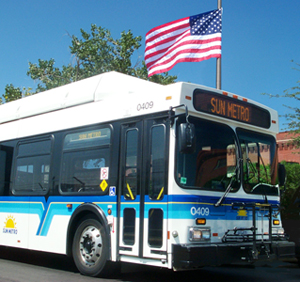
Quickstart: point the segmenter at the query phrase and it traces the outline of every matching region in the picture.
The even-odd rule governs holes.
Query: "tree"
[[[69,35],[71,42],[70,51],[74,58],[73,62],[60,68],[54,66],[56,61],[52,58],[48,60],[39,59],[37,64],[29,62],[29,69],[26,74],[39,83],[34,92],[30,89],[14,87],[12,84],[6,86],[5,92],[2,96],[6,102],[12,101],[28,95],[47,90],[86,78],[109,71],[116,71],[150,81],[162,84],[168,84],[176,82],[177,76],[171,76],[167,73],[159,75],[154,75],[149,78],[144,61],[138,59],[134,66],[132,63],[134,52],[140,48],[142,36],[136,36],[135,38],[130,30],[128,32],[122,31],[120,39],[114,39],[111,35],[110,31],[104,28],[92,24],[90,33],[81,29],[81,39],[74,35]],[[3,102],[0,97],[0,104]]]
[[[5,89],[5,93],[1,96],[4,98],[5,102],[8,102],[22,98],[24,96],[32,95],[31,94],[32,88],[25,88],[25,87],[21,90],[19,87],[15,88],[12,83],[11,85],[6,85]],[[4,99],[0,98],[0,104],[2,104],[3,100]]]
[[[6,85],[5,89],[5,93],[6,94],[2,95],[6,102],[10,102],[10,101],[22,98],[22,90],[21,92],[20,88],[15,88],[11,83],[10,85]]]
[[[39,82],[36,89],[36,92],[40,92],[64,85],[73,81],[75,81],[74,76],[75,68],[70,65],[66,66],[62,66],[62,70],[54,67],[55,62],[54,58],[49,60],[50,61],[38,59],[38,64],[33,64],[29,61],[29,69],[27,73],[33,80],[38,80]]]
[[[299,197],[300,200],[300,164],[296,163],[289,163],[283,162],[285,166],[287,175],[286,190],[281,199],[281,206],[283,207],[282,214],[283,219],[299,219],[299,203],[296,198]],[[291,98],[295,106],[283,105],[288,108],[292,111],[287,114],[281,116],[286,118],[287,122],[287,130],[295,134],[292,142],[296,147],[300,148],[300,108],[296,106],[299,104],[300,98],[300,80],[297,80],[297,85],[286,90],[285,90],[283,95],[278,94],[274,95],[268,94],[270,97],[274,97],[278,98],[282,97],[287,98]],[[295,71],[300,71],[299,67],[300,63],[296,63]]]
[[[298,149],[300,146],[300,108],[298,107],[284,105],[293,111],[291,113],[284,115],[288,122],[288,130],[291,130],[295,135],[293,142],[296,146]],[[285,94],[282,96],[285,97],[290,98],[296,100],[294,104],[298,105],[300,101],[300,80],[297,80],[297,85],[287,90],[285,90]],[[293,68],[297,71],[300,71],[299,66],[300,68],[300,63],[296,63],[297,67],[298,68]]]
[[[300,212],[299,205],[300,203],[298,198],[300,195],[300,164],[296,163],[290,163],[282,162],[285,166],[287,175],[286,190],[284,194],[283,194],[281,198],[282,216],[283,218],[296,219],[300,219],[300,217],[299,210]]]
[[[37,64],[29,63],[29,68],[27,75],[33,79],[39,81],[37,88],[37,92],[43,91],[49,89],[86,78],[98,74],[110,71],[116,71],[144,79],[163,84],[173,83],[178,78],[175,76],[169,76],[167,72],[163,75],[156,75],[148,78],[146,66],[144,62],[137,62],[133,67],[132,62],[132,57],[135,51],[139,49],[141,45],[141,36],[134,37],[130,29],[128,32],[122,31],[120,39],[113,39],[108,29],[91,25],[91,32],[89,33],[81,29],[81,39],[73,35],[69,37],[72,39],[70,49],[71,53],[74,57],[74,64],[70,64],[61,68],[61,69],[54,67],[55,59],[45,60],[39,60]]]
[[[288,122],[287,124],[287,128],[286,129],[291,132],[294,133],[293,143],[298,149],[300,146],[300,108],[296,106],[292,106],[284,105],[286,107],[290,109],[291,111],[292,112],[284,115],[281,115],[281,117],[285,117]],[[281,98],[279,97],[291,98],[293,101],[294,105],[298,105],[300,101],[300,80],[298,80],[296,86],[290,88],[286,90],[285,90],[283,95],[277,94],[276,95],[263,93],[265,95],[272,97]],[[300,68],[300,63],[295,63],[296,65],[295,69],[296,71],[300,71],[299,66]]]
[[[166,85],[169,84],[174,83],[177,78],[177,76],[171,76],[166,72],[162,74],[157,74],[153,75],[150,77],[148,77],[148,74],[145,62],[143,61],[141,67],[134,69],[133,77],[134,76],[143,79],[160,84]]]

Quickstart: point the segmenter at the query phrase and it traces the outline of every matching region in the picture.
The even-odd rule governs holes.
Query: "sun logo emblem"
[[[9,215],[8,217],[7,215],[6,221],[4,223],[3,233],[16,234],[17,234],[17,229],[16,225],[17,225],[15,218],[11,215]]]

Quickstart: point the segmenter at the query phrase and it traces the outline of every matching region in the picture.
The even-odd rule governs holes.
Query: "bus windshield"
[[[276,179],[277,159],[275,155],[276,151],[276,143],[275,139],[271,136],[241,129],[237,129],[237,133],[241,147],[242,156],[243,160],[243,185],[245,192],[255,194],[278,195],[278,190],[275,185]]]
[[[189,189],[197,189],[215,191],[226,191],[234,192],[239,189],[241,182],[245,193],[267,195],[278,195],[278,189],[276,185],[277,158],[276,157],[276,141],[272,136],[251,131],[239,128],[236,129],[238,140],[233,129],[227,125],[193,117],[189,117],[189,121],[195,125],[195,133],[196,143],[194,152],[189,154],[181,153],[177,147],[176,178],[177,182],[181,187]],[[179,119],[177,126],[184,121]],[[239,159],[243,162],[236,161]]]
[[[177,156],[176,179],[181,187],[191,189],[198,189],[216,191],[225,191],[229,184],[231,187],[230,192],[238,190],[239,186],[239,181],[237,165],[236,148],[236,140],[234,131],[227,125],[205,120],[189,117],[189,121],[195,125],[196,148],[194,152],[190,154],[184,154],[180,152],[177,145]],[[177,126],[184,121],[182,120],[178,120]]]

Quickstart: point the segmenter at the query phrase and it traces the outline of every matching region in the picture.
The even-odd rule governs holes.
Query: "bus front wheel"
[[[108,244],[107,235],[103,227],[100,222],[95,219],[91,218],[84,218],[77,228],[74,236],[72,248],[73,258],[76,266],[80,272],[84,275],[93,276],[106,275],[106,271],[105,266],[107,265],[108,251]]]

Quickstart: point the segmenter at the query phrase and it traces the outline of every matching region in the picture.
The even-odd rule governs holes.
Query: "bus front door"
[[[120,178],[120,187],[119,196],[120,200],[119,248],[119,254],[143,258],[150,258],[166,260],[167,252],[167,163],[167,152],[168,128],[164,119],[151,119],[129,123],[122,126],[121,141]]]

